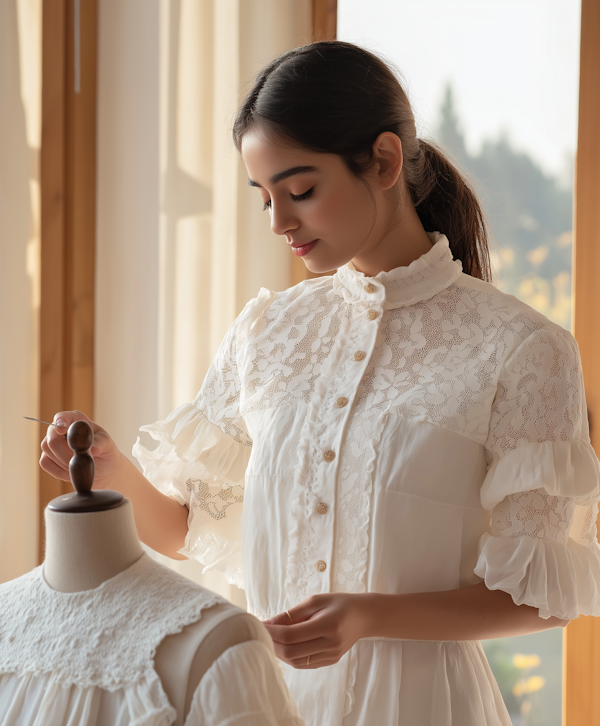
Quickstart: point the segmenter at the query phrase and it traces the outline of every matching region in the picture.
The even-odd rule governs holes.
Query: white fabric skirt
[[[416,641],[387,640],[360,640],[336,665],[310,671],[285,668],[286,681],[308,726],[428,726],[511,726],[511,721],[496,682],[479,641]]]

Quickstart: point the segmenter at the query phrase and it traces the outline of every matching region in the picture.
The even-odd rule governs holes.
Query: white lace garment
[[[151,452],[137,443],[133,450],[155,487],[189,507],[189,531],[183,551],[246,589],[250,611],[262,619],[278,614],[312,594],[336,591],[394,593],[450,590],[479,582],[510,593],[515,602],[539,608],[540,617],[574,618],[580,613],[600,615],[600,554],[595,532],[600,466],[590,445],[578,349],[571,335],[517,299],[461,272],[445,237],[434,232],[432,249],[412,264],[369,278],[346,265],[333,276],[310,280],[277,294],[262,289],[231,327],[195,401],[174,411],[167,419],[143,428],[161,443]],[[286,668],[286,679],[305,719],[313,726],[389,724],[478,726],[511,723],[479,644],[360,640],[335,666],[309,671]]]
[[[203,610],[223,601],[220,597],[159,564],[145,554],[128,569],[93,590],[73,593],[56,592],[45,583],[41,566],[17,580],[0,585],[0,726],[170,726],[178,716],[169,702],[154,667],[154,654],[164,638],[199,620]],[[194,694],[185,726],[303,726],[272,654],[261,641],[249,641],[226,650],[203,676]]]

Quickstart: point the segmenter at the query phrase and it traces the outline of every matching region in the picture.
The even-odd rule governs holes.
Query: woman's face
[[[284,236],[293,253],[302,258],[311,272],[327,272],[342,266],[358,255],[364,255],[379,237],[376,222],[376,204],[373,194],[364,183],[352,175],[341,158],[337,155],[312,152],[272,138],[259,129],[251,129],[243,136],[241,152],[249,175],[248,184],[256,187],[265,209],[271,216],[271,228],[274,234]]]

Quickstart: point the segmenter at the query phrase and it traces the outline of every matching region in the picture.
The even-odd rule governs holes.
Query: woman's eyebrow
[[[311,166],[296,166],[274,174],[269,180],[271,184],[275,184],[292,176],[300,174],[306,174],[320,171],[317,167]],[[263,186],[248,177],[248,185],[261,188]]]

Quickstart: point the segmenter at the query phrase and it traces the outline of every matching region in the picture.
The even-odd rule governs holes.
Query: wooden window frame
[[[57,411],[77,409],[93,417],[94,363],[94,297],[95,255],[97,0],[44,0],[42,7],[42,138],[40,163],[41,191],[41,297],[40,320],[40,399],[39,418],[50,422]],[[39,470],[40,562],[44,551],[43,512],[50,499],[72,490],[69,483],[60,481]],[[40,440],[45,435],[46,427],[40,425]],[[80,20],[76,29],[76,8]]]
[[[576,162],[574,206],[574,238],[573,331],[580,349],[591,428],[591,439],[596,453],[600,454],[600,287],[600,247],[597,240],[600,226],[600,107],[600,1],[596,0],[582,0],[581,25],[578,144]],[[591,726],[600,723],[600,619],[582,616],[567,626],[564,639],[563,720],[565,726]]]

